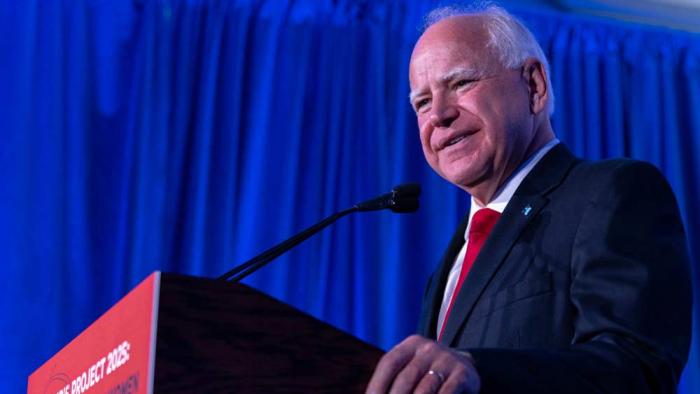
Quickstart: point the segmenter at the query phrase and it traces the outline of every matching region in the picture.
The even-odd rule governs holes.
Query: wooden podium
[[[302,393],[362,393],[383,351],[245,285],[179,275],[154,272],[77,337],[32,374],[28,382],[28,393],[55,394],[110,393]]]

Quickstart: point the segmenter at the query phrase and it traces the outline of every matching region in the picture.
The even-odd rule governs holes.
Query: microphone
[[[416,211],[419,207],[419,203],[418,198],[421,192],[420,185],[416,184],[403,184],[393,188],[391,192],[381,195],[375,198],[355,205],[358,211],[367,211],[389,209],[396,213],[407,213]]]
[[[217,280],[237,282],[256,271],[274,259],[336,221],[342,217],[355,212],[362,212],[389,209],[396,213],[408,213],[416,211],[419,207],[420,184],[404,184],[396,186],[389,192],[372,199],[359,203],[349,208],[336,213],[328,217],[244,263],[236,267],[217,278]]]

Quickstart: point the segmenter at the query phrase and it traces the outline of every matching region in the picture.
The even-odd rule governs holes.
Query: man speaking
[[[685,235],[675,199],[664,177],[651,165],[632,160],[584,161],[575,157],[556,139],[549,119],[554,107],[547,60],[532,34],[502,8],[491,6],[467,12],[439,8],[428,16],[429,25],[416,44],[410,62],[411,103],[416,112],[423,152],[428,163],[439,175],[471,195],[471,209],[457,229],[425,292],[418,335],[409,337],[386,354],[378,364],[367,389],[368,393],[440,392],[486,392],[621,393],[674,392],[688,354],[691,324],[691,291]]]

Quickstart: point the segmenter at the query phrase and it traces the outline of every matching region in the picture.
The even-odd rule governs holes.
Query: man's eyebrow
[[[459,78],[477,79],[483,76],[483,72],[473,67],[459,67],[451,70],[444,75],[440,77],[440,83],[448,83],[453,80]],[[416,97],[424,93],[424,88],[416,91],[411,91],[409,95],[409,101],[412,103]]]
[[[409,94],[409,100],[412,104],[416,96],[423,94],[424,94],[424,90],[419,90],[417,91],[411,91]]]
[[[459,67],[451,70],[441,77],[440,81],[444,83],[449,82],[457,78],[467,78],[474,79],[480,77],[483,73],[477,69],[473,67]]]

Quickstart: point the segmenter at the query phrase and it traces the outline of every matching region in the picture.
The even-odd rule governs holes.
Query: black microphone
[[[418,198],[421,192],[420,185],[416,184],[403,184],[393,188],[391,192],[381,195],[373,199],[365,201],[354,206],[359,211],[367,211],[389,209],[397,213],[406,213],[416,211],[419,207],[419,203]]]
[[[221,275],[217,280],[237,282],[264,266],[277,257],[339,219],[351,213],[388,209],[397,213],[407,213],[416,211],[419,207],[420,184],[404,184],[395,187],[389,192],[372,199],[357,204],[352,207],[336,213],[326,218],[312,226],[264,252],[250,260]]]

